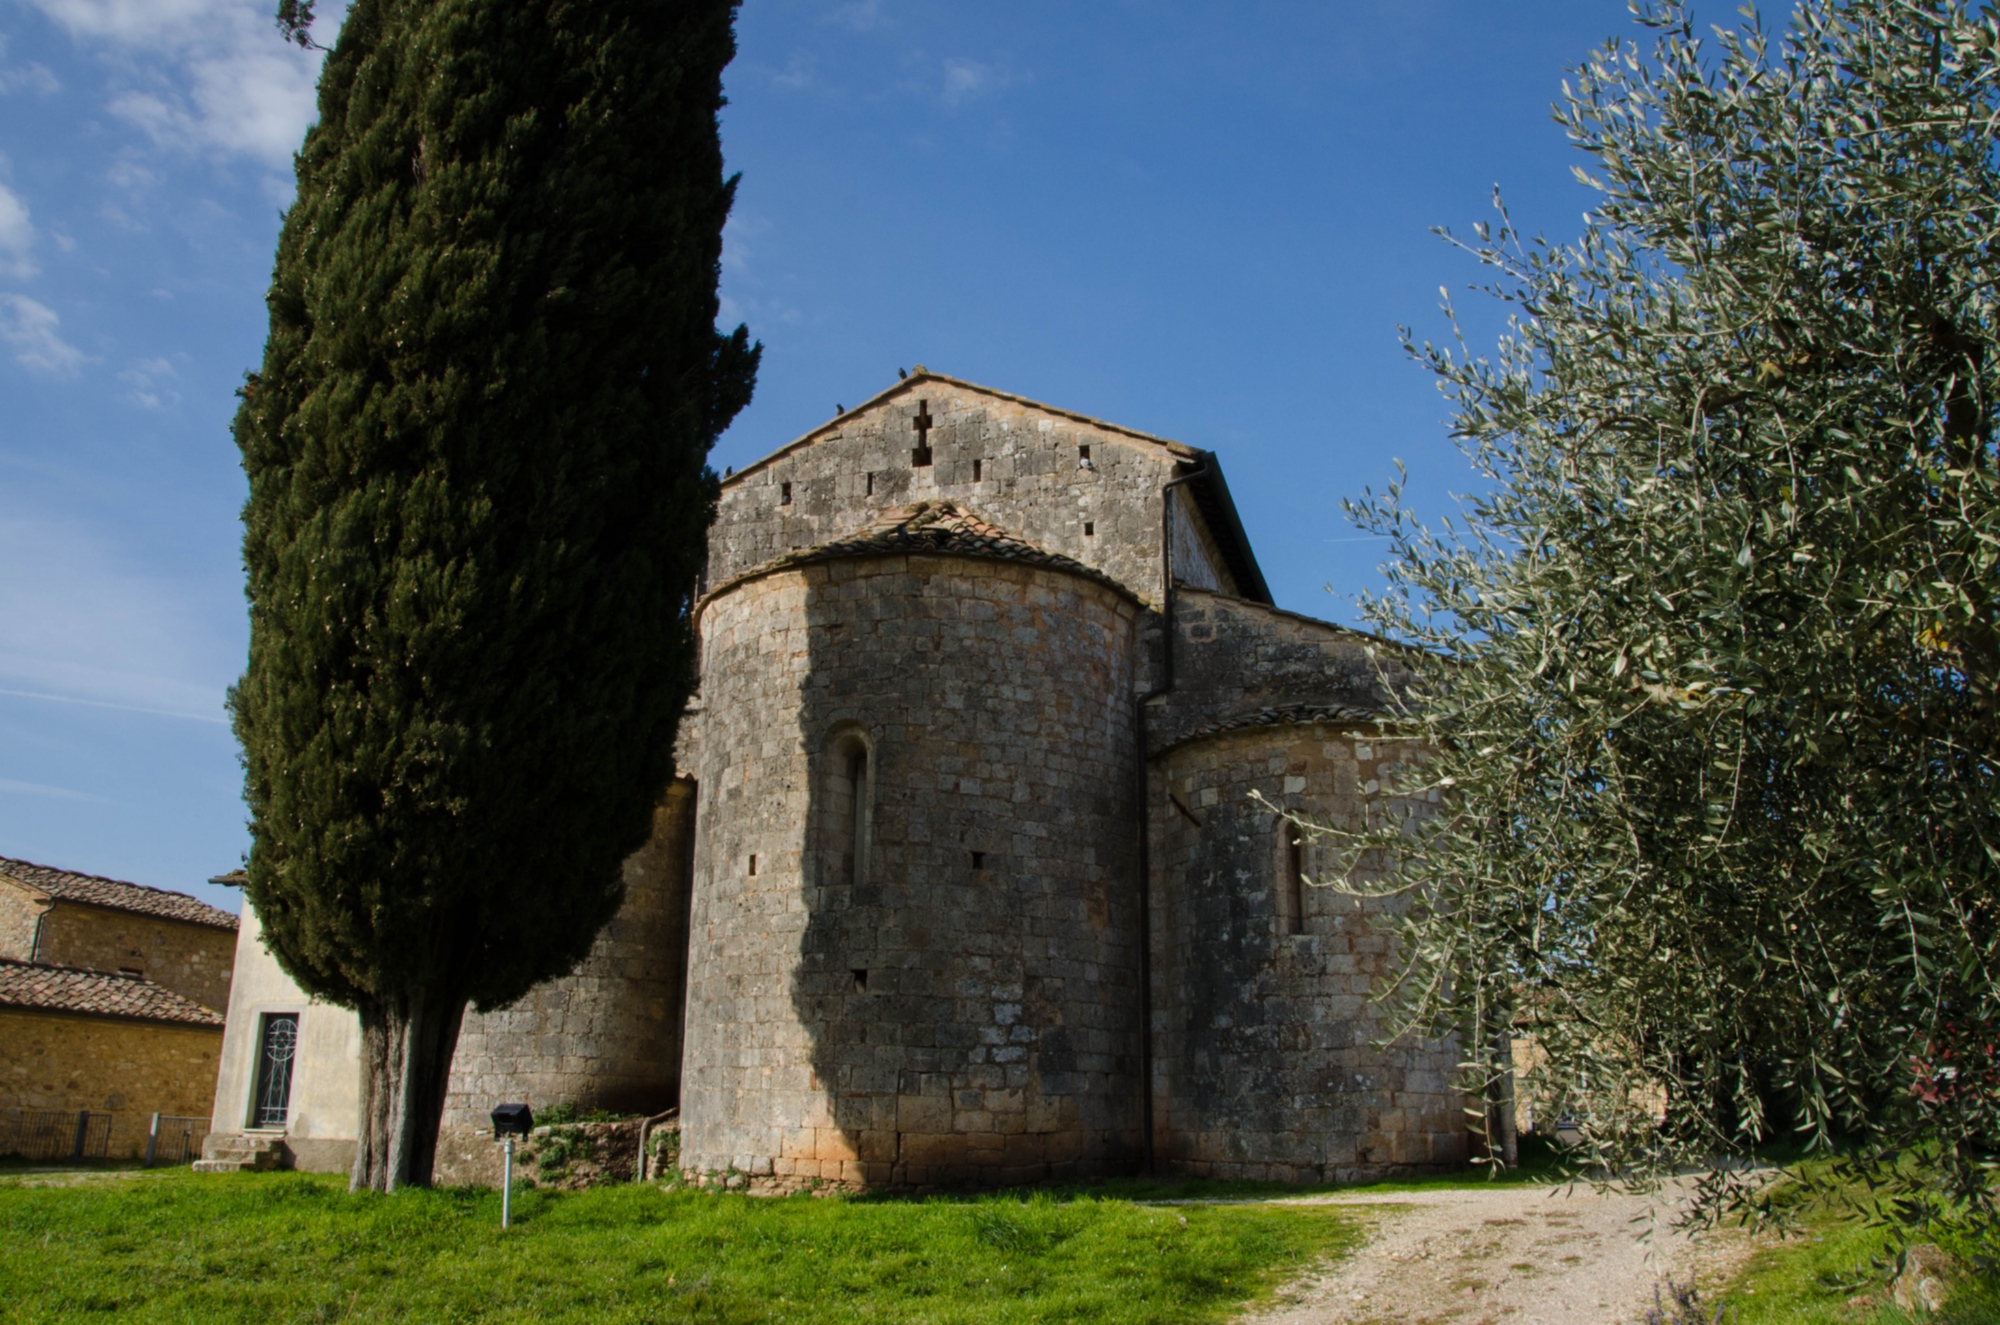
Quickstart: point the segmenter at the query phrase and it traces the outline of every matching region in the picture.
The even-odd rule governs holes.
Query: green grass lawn
[[[925,1200],[760,1198],[625,1186],[578,1192],[516,1192],[514,1228],[500,1232],[498,1193],[463,1189],[350,1197],[342,1178],[288,1173],[221,1175],[159,1172],[65,1176],[58,1185],[26,1176],[0,1177],[0,1321],[247,1322],[593,1322],[901,1321],[991,1323],[1039,1321],[1194,1322],[1222,1320],[1320,1257],[1352,1245],[1360,1226],[1354,1217],[1323,1208],[1264,1205],[1147,1206],[1093,1192]]]
[[[1762,1247],[1716,1299],[1730,1304],[1729,1325],[1905,1325],[1911,1318],[1890,1306],[1888,1286],[1870,1262],[1888,1259],[1887,1236],[1855,1219],[1823,1214],[1807,1221],[1800,1234]],[[1929,1325],[1993,1325],[2000,1320],[2000,1285],[1968,1279],[1958,1284],[1946,1309],[1926,1319]]]

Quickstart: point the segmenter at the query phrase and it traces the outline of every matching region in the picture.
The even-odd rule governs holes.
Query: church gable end
[[[1268,597],[1240,529],[1212,528],[1228,498],[1212,456],[1193,448],[920,370],[908,380],[726,480],[711,543],[707,582],[712,587],[777,557],[844,538],[892,508],[943,500],[975,510],[1027,542],[1107,574],[1151,605],[1161,599],[1161,488],[1172,479],[1199,471],[1207,475],[1200,499],[1177,501],[1174,556],[1177,579],[1222,593]]]

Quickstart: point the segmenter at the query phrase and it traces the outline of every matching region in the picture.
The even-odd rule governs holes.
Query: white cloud
[[[857,32],[873,30],[887,25],[888,20],[883,11],[881,0],[854,0],[854,2],[838,6],[828,16],[827,21],[845,26]]]
[[[1005,72],[991,65],[967,59],[949,58],[943,62],[943,97],[948,104],[956,106],[974,97],[999,89],[1011,81]]]
[[[31,255],[34,233],[28,208],[18,195],[4,185],[0,185],[0,274],[21,280],[34,275],[38,269]]]
[[[789,57],[785,70],[770,76],[774,85],[790,90],[799,90],[811,85],[815,77],[815,61],[810,54],[803,52],[793,52]]]
[[[178,374],[171,362],[164,358],[149,358],[135,361],[118,375],[119,381],[131,389],[128,395],[129,400],[142,408],[156,410],[170,409],[179,404],[182,397],[166,384],[178,380]]]
[[[13,348],[17,361],[33,372],[60,377],[75,376],[84,361],[82,352],[61,338],[58,332],[60,320],[55,311],[32,299],[18,294],[0,294],[0,339]]]
[[[212,18],[216,11],[230,8],[226,0],[30,0],[48,16],[69,30],[73,35],[155,46],[182,38],[188,29]]]
[[[56,77],[47,67],[36,62],[25,66],[0,68],[0,95],[22,93],[49,95],[59,90],[60,84]]]
[[[0,561],[9,571],[0,581],[0,694],[213,722],[225,721],[222,693],[235,658],[228,656],[231,642],[213,637],[186,589],[173,581],[137,569],[90,528],[78,522],[0,509]]]
[[[286,166],[315,114],[315,86],[321,55],[286,43],[276,28],[269,0],[29,0],[80,42],[98,47],[109,59],[114,87],[107,107],[165,147],[245,156],[274,167]],[[315,31],[330,42],[345,8],[336,0],[321,16]]]
[[[159,181],[158,173],[126,152],[113,161],[106,174],[106,181],[117,188],[135,192],[148,188]]]
[[[38,796],[52,799],[107,803],[106,798],[57,786],[0,778],[0,794],[14,794]]]

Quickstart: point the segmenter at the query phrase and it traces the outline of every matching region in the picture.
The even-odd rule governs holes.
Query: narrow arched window
[[[841,731],[828,744],[822,777],[824,791],[820,825],[822,837],[822,881],[828,885],[856,886],[866,882],[872,806],[869,745],[859,731]]]
[[[1280,885],[1278,897],[1281,933],[1296,935],[1304,932],[1303,904],[1305,885],[1304,857],[1305,845],[1302,830],[1298,824],[1288,819],[1280,819]]]

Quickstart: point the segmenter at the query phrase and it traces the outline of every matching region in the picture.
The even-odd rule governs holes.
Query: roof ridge
[[[42,893],[50,898],[222,929],[237,929],[240,924],[239,918],[188,893],[46,865],[22,859],[0,856],[0,876]]]
[[[113,970],[36,960],[32,960],[0,956],[0,966],[21,967],[156,984],[142,974],[123,969]]]

